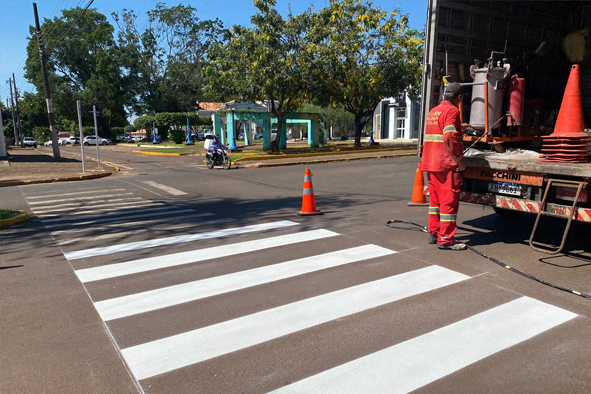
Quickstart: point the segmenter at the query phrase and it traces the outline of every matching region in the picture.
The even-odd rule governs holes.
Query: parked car
[[[29,146],[33,146],[31,147],[37,148],[37,141],[32,137],[24,137],[24,138],[21,142],[21,147],[23,148]]]
[[[85,146],[92,145],[96,145],[97,143],[101,145],[106,145],[107,143],[105,140],[100,137],[92,136],[91,136],[84,137],[83,142],[83,143]]]
[[[197,134],[197,139],[200,140],[205,140],[208,135],[215,135],[215,134],[212,130],[208,129],[204,129],[206,130],[199,130]]]
[[[105,141],[107,145],[111,145],[112,144],[112,140],[107,138],[103,139],[104,143]]]
[[[142,142],[146,141],[146,138],[141,136],[138,136],[133,138],[133,142]]]
[[[69,144],[73,145],[80,144],[80,139],[77,137],[71,137],[67,139],[65,144],[67,145]]]
[[[48,140],[50,141],[46,141],[44,144],[44,146],[52,146],[52,140]]]
[[[68,141],[68,138],[60,138],[58,141],[58,145],[67,145]]]
[[[255,134],[254,134],[253,138],[254,140],[258,140],[263,139],[263,133],[257,133]]]
[[[237,139],[240,140],[244,140],[245,137],[243,132],[241,132],[240,134],[239,132]]]

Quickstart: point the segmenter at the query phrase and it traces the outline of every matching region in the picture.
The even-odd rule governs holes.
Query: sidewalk
[[[0,159],[0,187],[39,183],[46,183],[64,181],[69,181],[100,178],[110,175],[118,169],[103,165],[99,168],[96,161],[86,160],[86,172],[82,174],[82,163],[80,160],[68,157],[62,153],[62,158],[59,162],[54,160],[52,150],[50,149],[8,147],[8,159]]]

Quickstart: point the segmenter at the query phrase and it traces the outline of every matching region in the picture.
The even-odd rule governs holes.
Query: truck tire
[[[515,210],[501,208],[497,207],[493,207],[493,209],[497,215],[499,215],[500,218],[505,219],[510,219],[517,218],[522,216],[524,212]]]

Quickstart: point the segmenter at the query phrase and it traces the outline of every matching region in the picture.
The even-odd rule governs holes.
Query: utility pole
[[[99,150],[99,139],[97,125],[97,112],[96,107],[97,106],[93,105],[93,111],[92,111],[94,119],[95,139],[96,148],[97,152],[97,157],[98,165],[100,168],[101,164]],[[81,144],[83,143],[81,139]]]
[[[10,79],[7,82],[9,83],[10,91],[10,98],[12,114],[13,125],[15,141],[14,140],[14,145],[18,147],[19,141],[19,136],[17,127],[16,122],[17,122],[15,114],[14,104],[12,87],[12,83]]]
[[[79,124],[80,139],[81,153],[82,164],[83,174],[85,174],[85,157],[84,150],[83,137],[84,139],[82,121],[81,108],[81,104],[79,100],[77,100],[77,109]]]
[[[2,115],[2,111],[0,109],[0,157],[7,157],[7,152],[4,138],[3,123]]]
[[[42,33],[41,33],[36,3],[33,3],[37,38],[39,49],[39,54],[42,74],[44,82],[44,89],[45,91],[49,125],[51,132],[52,145],[54,157],[57,161],[61,159],[57,136],[57,132],[54,119],[53,107],[46,66],[46,56],[44,46]]]
[[[16,106],[16,112],[18,123],[19,136],[23,137],[23,133],[22,124],[20,116],[19,103],[19,97],[18,90],[16,86],[16,83],[14,73],[12,73],[12,81],[14,85],[14,90]]]

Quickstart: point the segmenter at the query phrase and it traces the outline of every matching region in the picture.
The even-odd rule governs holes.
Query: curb
[[[26,212],[22,211],[18,211],[22,213],[14,217],[7,219],[0,219],[0,228],[6,227],[14,224],[26,221],[29,219],[29,215]]]
[[[328,156],[349,155],[353,154],[364,153],[372,153],[389,152],[403,150],[409,150],[414,147],[396,147],[394,148],[372,149],[367,149],[351,151],[320,152],[309,153],[289,154],[261,155],[259,153],[259,157],[245,157],[239,160],[242,161],[271,160],[278,158],[296,158],[305,157]],[[242,153],[237,155],[243,155]]]
[[[5,187],[21,185],[25,185],[43,183],[63,182],[68,181],[73,181],[93,179],[101,178],[106,177],[113,174],[110,172],[102,172],[102,173],[86,175],[82,175],[74,177],[55,178],[49,179],[32,180],[18,181],[0,181],[0,187]]]
[[[238,168],[262,168],[269,167],[292,166],[306,164],[321,164],[334,162],[353,161],[376,159],[392,158],[403,157],[408,157],[417,156],[417,153],[407,153],[403,154],[396,154],[388,155],[372,156],[330,159],[293,162],[269,163],[261,163],[246,165],[241,165],[240,162],[232,162],[233,167]]]
[[[132,153],[139,154],[147,155],[160,156],[179,156],[194,155],[194,153],[175,153],[155,152],[147,152],[135,150],[133,150]]]

